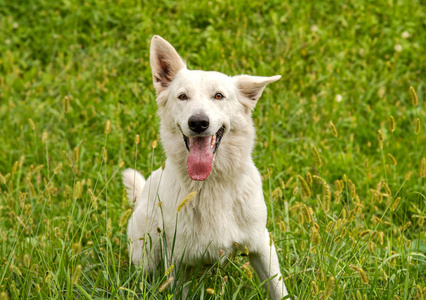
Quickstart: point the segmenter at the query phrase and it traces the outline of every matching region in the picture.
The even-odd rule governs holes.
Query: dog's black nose
[[[209,119],[207,115],[203,114],[196,114],[198,115],[194,115],[189,118],[188,123],[189,128],[196,133],[201,133],[206,130],[209,126]]]

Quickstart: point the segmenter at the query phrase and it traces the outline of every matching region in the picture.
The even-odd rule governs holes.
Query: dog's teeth
[[[188,137],[189,141],[188,145],[189,149],[190,151],[193,145],[193,138],[192,137]]]
[[[216,135],[213,135],[211,141],[211,148],[213,149],[214,146],[216,142]]]

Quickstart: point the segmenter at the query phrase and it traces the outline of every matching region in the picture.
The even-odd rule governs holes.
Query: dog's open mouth
[[[191,179],[199,181],[205,180],[209,175],[212,169],[213,163],[213,157],[219,146],[225,130],[223,125],[214,135],[210,136],[202,136],[188,137],[183,134],[184,141],[189,153],[187,161],[187,170],[189,175]]]

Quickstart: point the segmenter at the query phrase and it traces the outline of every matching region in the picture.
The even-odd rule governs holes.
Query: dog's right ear
[[[185,63],[184,62],[171,44],[156,34],[151,40],[150,53],[150,61],[153,77],[153,83],[158,95],[169,86],[170,82],[174,79],[178,71],[185,67]]]

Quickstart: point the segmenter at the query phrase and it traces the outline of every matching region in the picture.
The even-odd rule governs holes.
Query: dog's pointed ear
[[[282,75],[277,75],[269,77],[256,76],[244,75],[234,76],[235,83],[240,93],[244,98],[243,104],[247,105],[251,109],[253,109],[267,84],[274,82],[280,79]]]
[[[175,77],[178,71],[186,66],[184,62],[171,44],[156,34],[151,40],[150,53],[150,63],[152,71],[153,76],[153,80],[154,86],[158,94],[159,94],[168,87],[170,83]]]

